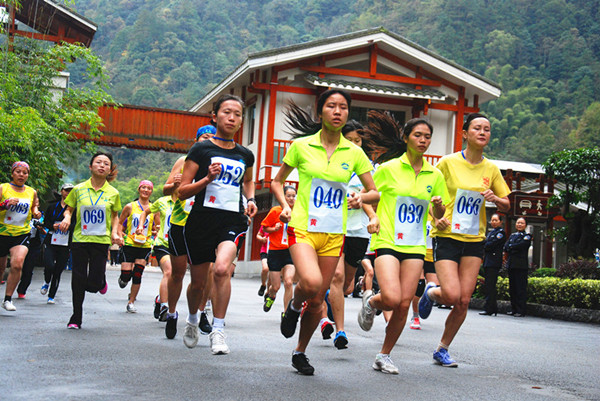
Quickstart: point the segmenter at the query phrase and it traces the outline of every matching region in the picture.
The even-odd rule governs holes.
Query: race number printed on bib
[[[342,234],[344,229],[343,220],[343,208],[347,190],[347,184],[344,183],[314,178],[312,181],[309,200],[308,217],[308,227],[306,231],[336,234]]]
[[[51,237],[51,245],[62,246],[68,246],[69,237],[69,233],[68,230],[64,232],[59,230],[58,228],[53,231],[53,233]],[[58,221],[54,223],[56,224],[60,224],[62,222]]]
[[[129,234],[131,235],[135,235],[137,228],[139,224],[140,214],[132,214],[131,216],[132,220],[131,229]],[[146,236],[148,235],[149,217],[150,216],[147,216],[143,226],[143,230],[142,235]]]
[[[18,198],[18,203],[14,205],[7,206],[4,222],[4,224],[21,227],[26,223],[27,217],[29,213],[30,203],[30,199],[22,198]]]
[[[395,235],[394,240],[396,245],[417,246],[425,245],[425,237],[423,229],[423,220],[427,218],[426,215],[428,208],[428,201],[411,197],[398,196],[395,211]]]
[[[479,235],[479,218],[481,209],[485,207],[485,202],[484,198],[479,192],[461,189],[457,189],[454,208],[452,216],[452,225],[451,229],[452,233],[474,235]]]
[[[105,205],[84,205],[80,206],[81,230],[82,235],[87,236],[107,236],[106,211]]]
[[[432,228],[431,222],[429,220],[426,224],[426,245],[427,249],[432,249],[433,247],[433,243],[432,238],[430,235]]]
[[[229,159],[221,157],[211,157],[211,163],[221,163],[222,167],[221,172],[206,188],[205,196],[203,206],[207,207],[236,212],[240,211],[240,186],[242,182],[245,171],[245,164],[239,161]]]

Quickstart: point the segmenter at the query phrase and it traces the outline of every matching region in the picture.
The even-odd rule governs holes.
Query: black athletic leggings
[[[61,275],[67,264],[69,256],[70,250],[68,246],[61,246],[44,244],[44,277],[45,283],[50,283],[48,295],[49,298],[55,298],[60,282]]]
[[[106,284],[105,273],[109,245],[97,243],[74,243],[72,245],[72,257],[73,261],[72,272],[72,281],[71,281],[73,305],[73,315],[69,323],[81,324],[85,291],[95,293],[103,289]]]

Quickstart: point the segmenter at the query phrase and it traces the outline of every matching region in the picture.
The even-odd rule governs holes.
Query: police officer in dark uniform
[[[485,291],[486,297],[485,310],[479,313],[481,315],[497,315],[497,288],[496,288],[499,271],[502,265],[503,249],[507,237],[502,225],[502,218],[497,214],[492,214],[490,221],[492,229],[488,234],[484,246],[485,254],[483,263],[485,279]]]
[[[527,224],[525,218],[519,217],[516,222],[515,228],[518,230],[510,236],[503,249],[508,255],[507,263],[509,276],[509,289],[512,311],[508,313],[516,317],[524,317],[526,312],[528,269],[528,250],[531,244],[532,236],[524,231]]]

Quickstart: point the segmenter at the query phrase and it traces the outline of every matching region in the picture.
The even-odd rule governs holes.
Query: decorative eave
[[[499,97],[501,93],[501,87],[492,81],[401,36],[390,32],[380,27],[308,42],[250,54],[247,59],[192,107],[189,111],[198,111],[210,102],[217,96],[236,84],[240,79],[247,79],[248,74],[260,69],[265,69],[299,61],[366,47],[375,44],[388,53],[400,54],[410,63],[423,66],[440,77],[477,91],[479,95],[479,101],[483,102]]]
[[[389,96],[405,98],[445,101],[446,96],[443,92],[433,89],[416,89],[408,87],[383,85],[364,82],[360,82],[328,78],[321,78],[312,74],[307,74],[304,79],[312,85],[346,90],[350,92],[356,92],[382,96]]]
[[[51,0],[20,0],[20,8],[14,10],[14,18],[36,31],[34,32],[29,32],[17,29],[9,29],[9,33],[32,38],[57,42],[64,41],[72,43],[79,42],[89,47],[98,28],[97,24],[68,8]],[[0,0],[0,5],[4,4]]]

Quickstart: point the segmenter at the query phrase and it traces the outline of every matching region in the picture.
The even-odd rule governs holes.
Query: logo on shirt
[[[349,165],[349,164],[344,162],[344,163],[341,164],[341,166],[344,170],[348,170],[350,166]]]
[[[489,187],[490,185],[490,178],[488,177],[483,177],[483,184],[485,187]]]
[[[430,185],[429,184],[426,188],[428,193],[431,193],[432,191],[432,186]]]

